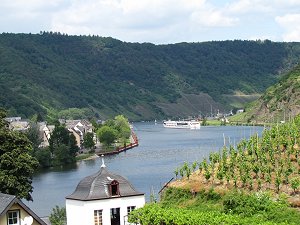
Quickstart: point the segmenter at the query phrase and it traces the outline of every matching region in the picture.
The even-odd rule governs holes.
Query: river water
[[[139,146],[117,155],[109,156],[105,156],[104,160],[108,170],[121,175],[129,180],[136,189],[146,194],[146,199],[148,202],[151,193],[157,193],[165,183],[169,181],[174,175],[174,170],[185,162],[201,161],[204,157],[208,158],[210,151],[219,151],[225,143],[235,145],[243,138],[248,138],[256,133],[261,134],[263,127],[229,126],[211,126],[203,127],[199,130],[177,129],[171,129],[165,128],[160,124],[156,124],[153,122],[133,123],[134,128],[139,140]],[[33,179],[33,184],[34,190],[32,194],[34,201],[30,202],[24,201],[29,207],[41,217],[50,215],[52,209],[57,205],[61,207],[65,205],[65,197],[73,192],[81,179],[95,173],[100,169],[101,163],[101,159],[98,158],[93,160],[82,161],[73,166],[61,168],[54,168],[37,172]]]

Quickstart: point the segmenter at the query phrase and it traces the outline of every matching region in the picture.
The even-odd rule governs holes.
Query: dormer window
[[[110,184],[111,197],[112,196],[118,196],[120,195],[119,190],[119,182],[115,180],[113,180]]]

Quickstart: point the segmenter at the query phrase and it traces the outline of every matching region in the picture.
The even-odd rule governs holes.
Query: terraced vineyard
[[[195,161],[191,164],[185,163],[174,171],[176,179],[166,190],[160,203],[151,204],[133,213],[131,217],[132,221],[144,224],[172,224],[176,225],[187,224],[299,224],[300,218],[299,210],[291,208],[300,206],[299,194],[300,180],[300,115],[289,123],[279,124],[265,129],[261,137],[254,135],[248,140],[243,140],[236,146],[224,146],[220,152],[212,152],[208,158],[199,162]]]

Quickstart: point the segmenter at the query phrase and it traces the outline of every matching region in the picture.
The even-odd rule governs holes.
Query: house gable
[[[8,212],[17,211],[19,212],[20,219],[24,221],[25,219],[26,218],[30,218],[31,216],[33,221],[32,225],[46,225],[46,223],[42,220],[29,208],[20,200],[14,196],[6,194],[0,193],[0,224],[3,225],[7,224],[7,218]]]

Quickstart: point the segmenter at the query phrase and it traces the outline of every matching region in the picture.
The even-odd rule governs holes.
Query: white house
[[[138,192],[134,188],[126,179],[119,175],[109,172],[106,167],[102,158],[102,166],[98,172],[81,180],[76,189],[72,194],[66,197],[67,225],[128,225],[127,219],[128,213],[137,208],[143,207],[145,203],[145,197],[144,193]]]

